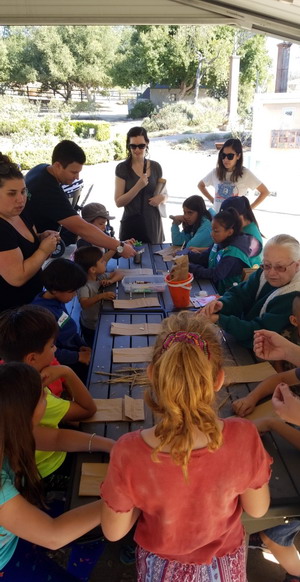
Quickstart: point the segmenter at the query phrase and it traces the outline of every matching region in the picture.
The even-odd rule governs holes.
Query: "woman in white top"
[[[259,196],[251,205],[252,209],[259,205],[269,193],[265,185],[249,170],[243,166],[243,153],[241,141],[238,139],[228,139],[219,151],[217,167],[213,170],[199,182],[198,187],[202,194],[214,204],[214,210],[218,212],[223,201],[232,196],[241,196],[247,194],[248,189],[255,189],[259,192]],[[215,198],[210,194],[206,188],[213,185],[215,192]]]

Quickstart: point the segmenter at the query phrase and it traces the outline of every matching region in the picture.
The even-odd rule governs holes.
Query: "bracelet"
[[[96,436],[96,433],[93,433],[90,437],[88,447],[88,451],[91,455],[92,452],[91,447],[93,438]]]

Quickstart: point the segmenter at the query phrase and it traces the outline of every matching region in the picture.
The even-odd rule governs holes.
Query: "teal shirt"
[[[172,224],[171,230],[172,244],[178,246],[182,246],[184,242],[186,248],[193,247],[208,247],[212,245],[213,241],[211,235],[211,221],[207,218],[203,217],[201,224],[195,233],[186,233],[182,230],[181,232],[177,224]]]
[[[19,491],[15,488],[14,482],[15,480],[15,476],[5,459],[0,474],[1,479],[0,500],[0,506],[5,504],[6,502],[19,495]],[[18,537],[0,525],[0,571],[8,563],[15,551],[18,541]]]

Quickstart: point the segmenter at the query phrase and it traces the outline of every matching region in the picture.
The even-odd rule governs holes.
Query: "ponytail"
[[[213,220],[218,222],[220,225],[226,229],[233,229],[233,233],[230,238],[230,239],[240,234],[242,229],[242,223],[239,215],[235,208],[230,207],[226,210],[221,211],[214,216]]]
[[[193,447],[195,427],[207,437],[207,448],[212,451],[220,447],[222,442],[222,434],[219,427],[218,418],[214,408],[215,393],[214,388],[222,362],[222,355],[220,342],[216,331],[212,324],[205,318],[198,318],[187,312],[180,312],[163,321],[163,330],[156,341],[151,368],[151,387],[146,394],[146,400],[154,413],[160,417],[155,430],[155,436],[159,439],[160,443],[155,449],[152,455],[153,461],[158,462],[158,453],[167,445],[170,449],[170,454],[174,462],[182,467],[183,472],[186,478],[188,464]],[[197,336],[201,339],[196,344],[189,340],[191,336]],[[181,338],[170,343],[168,339],[169,335]]]

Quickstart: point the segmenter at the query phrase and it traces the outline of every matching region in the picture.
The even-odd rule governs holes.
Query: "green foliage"
[[[210,131],[223,124],[226,113],[226,104],[210,98],[204,98],[196,105],[182,101],[175,103],[165,105],[159,110],[153,113],[151,117],[144,120],[143,125],[147,131],[153,132],[165,130],[182,130],[188,127],[198,127],[200,132]]]
[[[150,100],[145,100],[141,101],[137,101],[133,107],[130,110],[128,117],[132,119],[140,119],[149,116],[153,112],[155,108],[153,104]]]
[[[110,137],[110,124],[106,122],[100,122],[78,121],[72,121],[71,123],[74,128],[76,135],[84,139],[92,137],[98,141],[107,141]],[[91,136],[89,129],[93,130],[93,134]]]
[[[115,139],[113,140],[114,150],[114,160],[124,160],[126,157],[126,141],[125,136],[123,136],[117,135]]]

